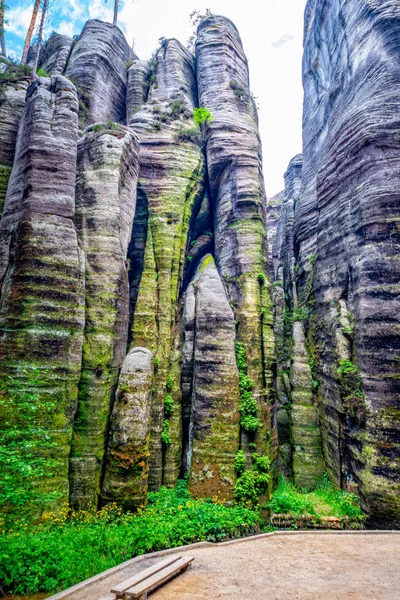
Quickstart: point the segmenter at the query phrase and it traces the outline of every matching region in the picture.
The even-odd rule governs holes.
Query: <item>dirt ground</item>
[[[298,600],[372,600],[400,600],[400,534],[379,534],[299,533],[293,535],[278,535],[213,546],[204,546],[184,551],[195,557],[192,568],[180,575],[150,596],[151,600]],[[111,586],[123,581],[135,573],[162,559],[158,557],[144,559],[127,568],[66,597],[69,600],[97,600],[110,596]]]
[[[238,544],[194,550],[192,554],[196,557],[192,568],[169,583],[151,596],[152,600],[201,600],[205,599],[278,600],[314,600],[359,599],[400,600],[400,535],[321,535],[305,534],[293,536],[276,536]]]

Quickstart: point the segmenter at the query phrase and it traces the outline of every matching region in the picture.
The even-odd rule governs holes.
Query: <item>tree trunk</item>
[[[5,21],[5,0],[1,0],[0,9],[0,34],[1,52],[6,58],[7,56],[4,33]]]
[[[119,4],[119,0],[115,0],[114,8],[114,12],[113,25],[117,25],[118,14]]]
[[[35,2],[30,23],[27,34],[25,42],[22,56],[21,60],[21,64],[26,64],[29,48],[31,41],[36,22],[37,17],[40,5],[40,0],[35,0]]]
[[[37,74],[37,70],[39,58],[40,49],[43,36],[43,32],[46,15],[48,4],[48,0],[43,0],[41,19],[39,29],[37,45],[35,58],[32,70],[32,79],[36,78]]]

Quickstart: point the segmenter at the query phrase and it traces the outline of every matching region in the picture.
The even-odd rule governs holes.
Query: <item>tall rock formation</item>
[[[73,44],[73,40],[69,37],[65,35],[55,33],[51,35],[41,50],[39,58],[39,67],[48,74],[63,74],[66,68],[67,64]]]
[[[110,24],[96,20],[90,20],[85,25],[79,38],[73,47],[65,73],[77,86],[78,95],[80,106],[80,116],[81,124],[85,127],[91,123],[107,121],[124,122],[126,114],[126,77],[127,68],[136,57],[130,48],[123,34],[119,28]]]
[[[104,502],[114,501],[125,508],[130,509],[137,508],[146,504],[148,484],[149,456],[150,418],[151,401],[154,366],[152,353],[144,348],[133,348],[126,357],[123,363],[119,379],[117,392],[111,419],[106,469],[102,490],[102,497]]]
[[[129,290],[127,254],[135,211],[138,170],[138,138],[128,128],[109,123],[88,128],[78,142],[75,221],[80,245],[85,254],[85,292],[86,302],[84,338],[78,408],[76,413],[70,465],[71,501],[74,506],[84,508],[97,505],[111,408],[119,371],[126,354],[129,316]]]
[[[328,470],[338,485],[360,494],[363,507],[375,526],[398,526],[400,522],[400,476],[399,469],[400,429],[399,325],[400,305],[399,221],[400,159],[398,98],[400,90],[400,42],[398,34],[400,23],[400,6],[393,0],[349,2],[309,0],[306,7],[303,73],[305,95],[303,124],[304,154],[302,189],[293,211],[287,203],[283,206],[277,237],[277,281],[283,281],[292,308],[301,318],[306,330],[309,362],[317,393],[323,453]],[[292,237],[292,246],[284,241]]]
[[[207,254],[200,262],[193,279],[185,294],[184,324],[185,338],[183,367],[186,373],[191,372],[192,380],[188,381],[191,394],[191,404],[187,453],[188,454],[187,469],[190,489],[197,496],[210,497],[220,492],[225,499],[231,497],[235,480],[234,463],[236,454],[239,449],[240,428],[239,419],[239,376],[236,360],[234,315],[212,256]]]
[[[26,91],[30,82],[29,72],[16,72],[17,67],[5,59],[0,59],[0,71],[1,75],[0,88],[0,138],[1,142],[0,147],[0,218],[2,212],[14,159],[19,124],[24,107]]]
[[[180,370],[174,363],[173,351],[176,320],[178,316],[178,301],[182,280],[191,221],[199,207],[205,190],[205,167],[203,154],[199,145],[201,134],[194,127],[191,117],[196,101],[196,86],[193,56],[176,40],[164,40],[151,63],[149,75],[149,90],[146,104],[138,111],[132,110],[130,124],[140,137],[140,176],[138,186],[138,203],[130,253],[132,279],[131,284],[132,326],[130,347],[142,346],[148,348],[154,354],[156,367],[151,413],[149,489],[158,489],[163,480],[163,466],[165,483],[173,485],[179,476],[181,459]],[[172,393],[175,406],[171,419],[165,419],[164,402],[167,394]],[[169,441],[163,445],[161,437],[163,428],[169,427]],[[136,96],[128,98],[128,106],[137,106]],[[144,85],[139,77],[139,89]],[[176,359],[180,363],[179,350]]]
[[[266,201],[262,174],[261,151],[256,108],[249,87],[248,65],[237,29],[228,19],[217,15],[200,22],[196,44],[197,74],[199,103],[210,110],[214,120],[206,125],[206,152],[211,201],[214,207],[214,225],[216,262],[227,287],[230,300],[233,304],[237,326],[238,339],[244,343],[248,361],[248,373],[254,384],[253,394],[257,402],[257,417],[260,425],[249,430],[242,426],[244,448],[248,455],[248,442],[254,437],[259,453],[273,455],[275,443],[273,435],[271,405],[273,401],[272,388],[272,365],[274,350],[272,326],[272,310],[266,284],[268,280],[268,268],[266,222]]]
[[[68,499],[68,468],[73,416],[76,408],[77,390],[80,374],[84,316],[84,256],[78,246],[78,240],[74,224],[75,206],[75,184],[78,126],[78,102],[74,86],[65,77],[55,76],[51,78],[37,78],[29,87],[19,130],[14,163],[4,207],[0,228],[0,280],[1,292],[0,315],[0,381],[12,394],[14,382],[9,382],[9,376],[28,389],[33,396],[51,398],[54,405],[50,426],[55,446],[51,452],[60,465],[50,484],[43,478],[43,486],[58,493],[64,501]],[[34,367],[39,374],[33,385],[28,372]]]

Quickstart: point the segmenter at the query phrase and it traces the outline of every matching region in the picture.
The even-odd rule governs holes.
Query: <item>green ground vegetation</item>
[[[124,513],[113,504],[96,513],[83,511],[71,514],[66,508],[63,513],[49,514],[40,524],[7,532],[0,537],[0,568],[3,590],[17,594],[52,593],[68,587],[137,555],[204,540],[215,541],[252,534],[259,530],[259,513],[241,506],[227,506],[216,499],[194,499],[189,495],[185,481],[180,481],[175,489],[169,490],[163,487],[158,493],[150,493],[148,507],[139,510],[136,514]]]
[[[294,485],[287,481],[281,473],[278,485],[269,504],[271,513],[288,515],[295,517],[302,515],[314,515],[318,517],[326,516],[345,517],[359,519],[363,518],[358,497],[356,495],[337,489],[329,479],[328,475],[324,473],[314,491],[308,492],[297,489]]]
[[[37,391],[43,383],[46,373],[33,367],[23,370],[19,379],[9,377],[2,380],[0,386],[0,529],[29,523],[33,513],[37,516],[50,508],[60,495],[56,492],[46,491],[46,480],[50,480],[60,468],[60,462],[53,457],[57,444],[51,432],[54,412],[58,398],[39,394]]]

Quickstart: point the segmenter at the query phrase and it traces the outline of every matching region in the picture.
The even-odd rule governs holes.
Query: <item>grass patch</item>
[[[329,516],[339,517],[362,518],[362,513],[358,497],[356,495],[337,489],[329,479],[327,474],[324,472],[315,490],[311,492],[307,492],[299,490],[292,484],[287,481],[281,473],[278,485],[269,504],[270,509],[272,513],[290,515],[294,517],[301,515],[314,515],[318,517]]]
[[[17,594],[52,593],[64,589],[133,557],[145,553],[205,540],[219,541],[251,534],[259,530],[259,513],[240,506],[226,506],[215,499],[194,499],[190,497],[185,482],[181,481],[173,490],[162,489],[156,493],[150,493],[148,507],[134,514],[124,513],[113,504],[97,513],[83,512],[69,514],[67,509],[63,514],[48,515],[45,521],[38,525],[6,533],[0,537],[0,572],[4,591]]]

